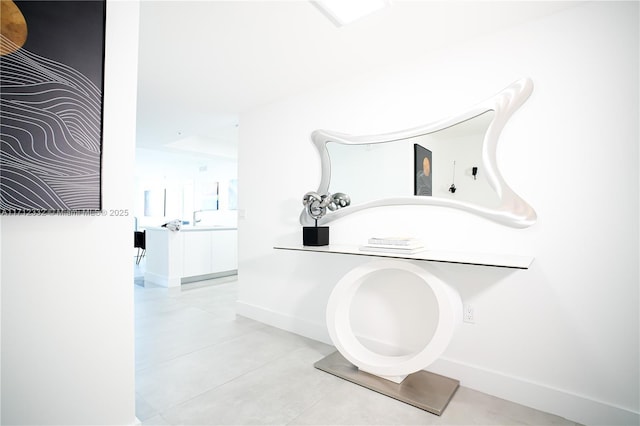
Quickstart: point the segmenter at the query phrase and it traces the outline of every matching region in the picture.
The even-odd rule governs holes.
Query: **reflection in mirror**
[[[496,150],[499,136],[508,119],[529,97],[533,88],[532,80],[525,78],[515,82],[493,97],[459,115],[416,128],[380,135],[356,136],[322,130],[313,131],[312,139],[321,157],[322,175],[317,192],[322,195],[341,191],[351,197],[352,206],[327,214],[318,223],[323,224],[363,209],[382,206],[415,204],[444,206],[464,210],[505,225],[521,228],[531,226],[536,220],[536,212],[506,184],[497,167]],[[300,216],[300,222],[306,226],[314,222],[304,209]]]
[[[454,126],[429,134],[395,141],[361,145],[351,145],[334,142],[327,142],[327,148],[331,162],[331,179],[328,192],[343,192],[350,195],[352,204],[365,203],[380,199],[404,196],[431,196],[467,202],[490,208],[498,208],[500,201],[496,192],[490,185],[482,169],[482,149],[484,136],[495,115],[494,111],[488,111]],[[452,193],[449,189],[453,183],[457,191]],[[478,171],[475,178],[472,173],[474,166]]]

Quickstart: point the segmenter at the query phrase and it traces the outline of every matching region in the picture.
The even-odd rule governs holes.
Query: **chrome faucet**
[[[197,210],[193,212],[193,226],[202,221],[201,219],[197,219],[197,213],[209,211],[218,211],[218,209],[200,209],[202,210]]]
[[[193,212],[193,225],[194,227],[197,223],[201,222],[201,219],[197,219],[197,213],[204,211],[202,210],[197,210]]]

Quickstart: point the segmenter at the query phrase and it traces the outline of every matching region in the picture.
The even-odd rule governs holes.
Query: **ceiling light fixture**
[[[311,0],[311,3],[315,6],[338,27],[344,26],[372,13],[390,6],[390,0]]]

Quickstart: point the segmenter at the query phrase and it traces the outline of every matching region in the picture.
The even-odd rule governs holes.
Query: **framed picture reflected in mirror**
[[[432,164],[432,151],[418,144],[414,144],[414,195],[419,196],[432,196],[432,185],[433,181],[432,177],[433,173]]]

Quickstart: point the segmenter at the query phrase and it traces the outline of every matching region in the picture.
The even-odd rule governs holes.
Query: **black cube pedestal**
[[[329,226],[322,226],[320,227],[314,226],[312,227],[303,227],[303,245],[308,246],[322,246],[329,245]]]

